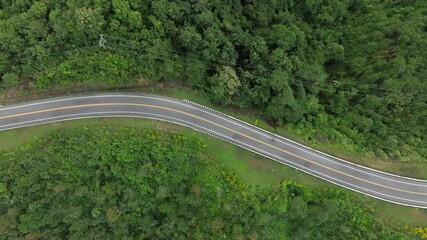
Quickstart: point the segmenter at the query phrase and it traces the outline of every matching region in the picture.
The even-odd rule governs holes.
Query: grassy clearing
[[[0,132],[0,150],[10,150],[22,144],[29,143],[35,139],[40,138],[56,130],[61,129],[74,128],[78,126],[93,126],[104,125],[125,126],[137,128],[146,128],[183,134],[187,136],[196,138],[208,144],[208,152],[217,159],[219,164],[223,167],[234,171],[248,183],[262,187],[275,186],[283,179],[288,179],[318,187],[328,187],[339,188],[334,185],[276,162],[257,155],[253,153],[233,145],[194,131],[190,129],[176,125],[163,122],[132,118],[104,118],[102,119],[87,119],[48,124],[35,127],[22,128],[3,132]],[[348,191],[355,197],[378,209],[378,217],[382,218],[395,224],[412,226],[423,225],[427,222],[427,210],[418,209],[401,206],[370,198],[363,195]]]

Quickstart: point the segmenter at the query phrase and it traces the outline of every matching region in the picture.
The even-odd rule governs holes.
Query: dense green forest
[[[6,88],[21,85],[45,89],[55,84],[69,85],[78,82],[101,82],[112,85],[130,85],[142,79],[175,83],[201,90],[217,103],[250,110],[268,120],[275,126],[284,126],[306,137],[308,141],[339,144],[351,151],[372,152],[377,158],[406,161],[425,161],[427,157],[427,80],[427,0],[328,0],[283,1],[193,0],[189,1],[173,0],[146,1],[124,0],[42,0],[38,1],[20,0],[2,0],[0,4],[0,65],[1,87]]]
[[[58,131],[14,150],[0,153],[0,239],[275,239],[402,239],[417,238],[404,229],[394,229],[375,219],[375,209],[368,208],[359,200],[352,199],[348,194],[336,189],[316,189],[290,181],[282,181],[280,185],[267,188],[261,188],[246,184],[234,173],[219,166],[214,157],[206,154],[206,144],[184,136],[147,130],[104,126],[100,127],[83,127]]]

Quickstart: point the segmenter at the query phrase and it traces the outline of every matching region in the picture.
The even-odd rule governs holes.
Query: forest
[[[419,239],[407,229],[397,229],[375,217],[375,209],[369,208],[360,200],[354,199],[344,190],[328,188],[312,188],[293,181],[283,180],[280,185],[262,188],[245,183],[234,172],[222,168],[215,159],[206,152],[206,142],[201,141],[181,135],[151,130],[112,126],[92,126],[55,131],[44,137],[9,151],[0,152],[0,239],[252,239]],[[414,232],[420,234],[425,230],[416,228]]]
[[[1,88],[6,89],[29,85],[37,89],[47,89],[56,84],[67,86],[84,82],[101,82],[112,86],[133,84],[141,79],[157,82],[175,83],[201,91],[216,103],[244,110],[260,116],[274,126],[283,126],[305,137],[307,141],[339,144],[350,151],[369,152],[379,159],[399,161],[425,162],[427,158],[427,66],[427,0],[332,0],[277,1],[161,0],[152,1],[118,0],[39,0],[2,0],[0,4],[0,66]]]

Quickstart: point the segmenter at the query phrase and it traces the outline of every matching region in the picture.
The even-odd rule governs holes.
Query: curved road
[[[378,171],[351,163],[320,152],[238,120],[229,116],[194,103],[153,95],[143,95],[121,94],[117,93],[58,98],[15,105],[0,107],[0,131],[52,122],[83,118],[106,117],[116,117],[120,116],[150,118],[180,124],[219,138],[269,158],[343,187],[380,199],[399,204],[422,208],[427,208],[427,181],[402,177]]]

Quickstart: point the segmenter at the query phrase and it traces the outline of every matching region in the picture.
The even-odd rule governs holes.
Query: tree
[[[259,112],[277,123],[303,126],[298,130],[308,140],[316,139],[318,135],[329,135],[333,132],[342,137],[336,142],[353,142],[352,149],[368,153],[386,147],[384,132],[394,136],[403,150],[395,149],[406,161],[426,161],[427,147],[424,143],[427,135],[426,120],[427,106],[424,95],[427,90],[427,56],[424,13],[427,6],[421,1],[328,1],[324,0],[251,2],[191,1],[166,0],[150,1],[120,0],[106,1],[61,0],[52,1],[3,0],[0,9],[0,77],[13,73],[20,77],[35,79],[40,90],[57,83],[71,85],[78,81],[90,82],[87,86],[102,84],[106,87],[121,85],[131,86],[141,79],[148,81],[176,81],[209,94],[213,101]],[[369,125],[369,120],[360,125],[355,119],[372,119],[381,122],[379,131],[374,127],[357,135],[353,131]],[[98,48],[99,34],[103,34],[107,41],[106,48]],[[327,125],[322,122],[323,115],[335,124]],[[296,112],[286,115],[277,109]],[[10,82],[20,82],[13,77],[9,76]],[[221,73],[227,81],[218,80]],[[348,117],[349,111],[354,119]]]
[[[266,115],[278,125],[280,126],[288,122],[296,122],[302,118],[302,113],[301,108],[298,104],[295,98],[293,97],[291,89],[288,86],[283,92],[272,98],[271,102],[267,106],[265,111]]]
[[[232,96],[236,94],[238,90],[241,85],[241,83],[235,71],[231,66],[225,66],[217,70],[217,74],[210,78],[212,88],[211,93],[214,101],[220,102],[226,105],[231,104]]]

